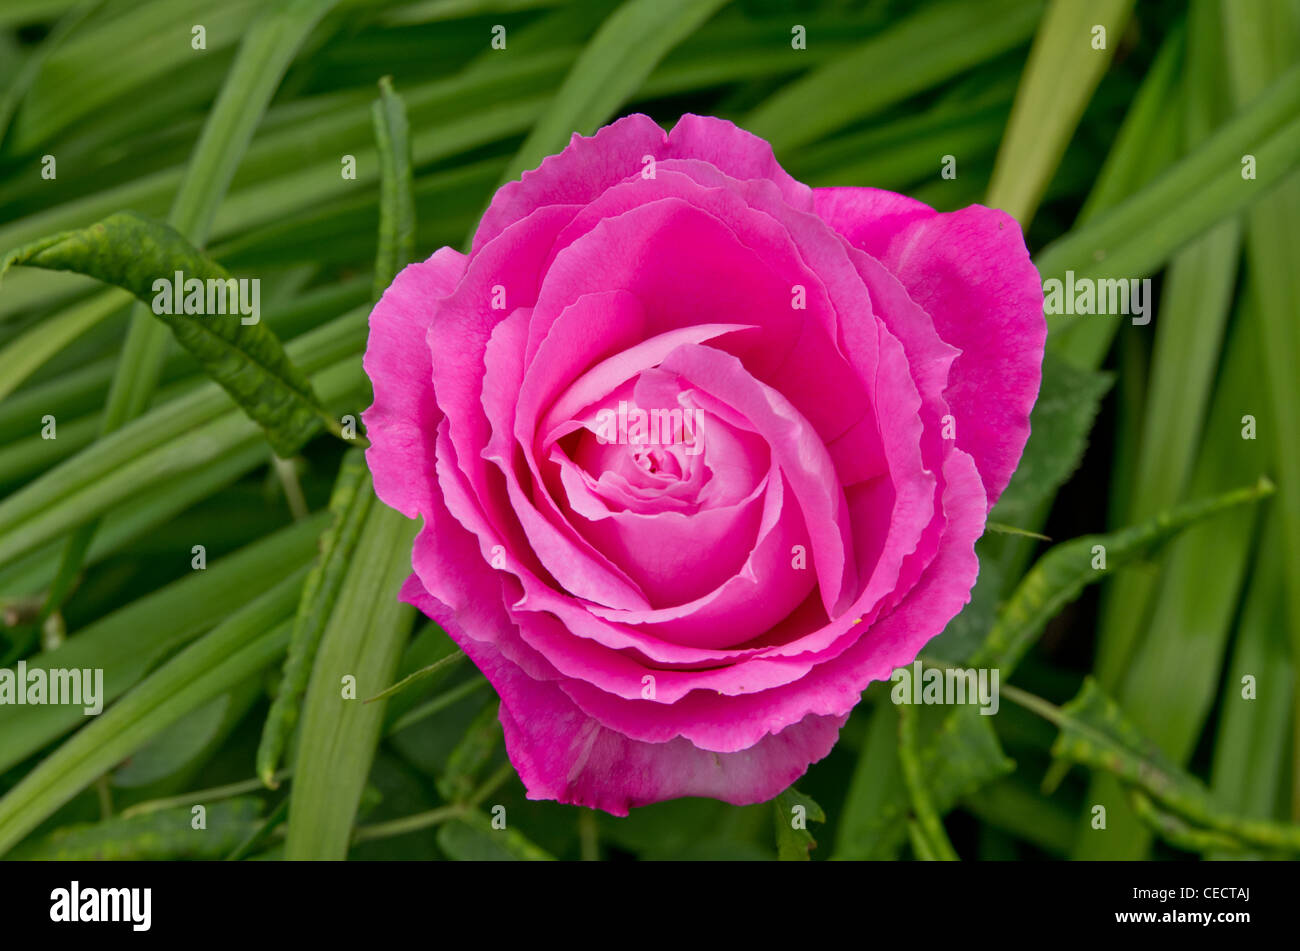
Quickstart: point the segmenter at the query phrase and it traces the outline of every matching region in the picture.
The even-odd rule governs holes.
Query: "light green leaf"
[[[1026,230],[1086,107],[1112,57],[1131,14],[1135,0],[1099,0],[1085,5],[1071,0],[1052,0],[1038,29],[990,180],[987,204],[1008,212]]]
[[[341,859],[346,856],[357,808],[383,724],[384,701],[367,704],[362,700],[388,685],[396,668],[414,616],[413,608],[397,601],[397,593],[410,571],[410,553],[416,525],[382,504],[372,504],[336,603],[324,631],[303,706],[301,730],[295,764],[285,855],[291,859]]]

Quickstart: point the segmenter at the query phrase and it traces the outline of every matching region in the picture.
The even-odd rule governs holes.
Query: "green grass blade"
[[[295,764],[285,853],[288,859],[341,859],[346,856],[356,812],[383,724],[385,701],[365,705],[361,699],[381,691],[392,680],[414,615],[413,609],[397,601],[398,590],[410,571],[409,554],[416,526],[384,505],[372,505],[352,562],[322,637],[303,707],[301,732]]]
[[[148,414],[107,439],[98,442],[0,502],[0,569],[88,519],[97,517],[139,493],[170,486],[219,463],[229,455],[260,443],[260,433],[241,412],[221,413],[221,401],[209,402],[210,390],[202,390]],[[312,378],[327,406],[343,405],[353,410],[363,397],[367,382],[353,350],[351,357],[323,370]],[[144,431],[153,421],[170,429],[196,417],[201,425],[187,434],[170,437]]]
[[[1300,383],[1295,376],[1300,360],[1300,327],[1296,326],[1300,308],[1300,274],[1296,267],[1300,246],[1300,162],[1291,161],[1283,184],[1266,201],[1253,206],[1248,217],[1247,240],[1248,266],[1258,298],[1258,314],[1263,332],[1265,376],[1269,387],[1272,421],[1281,437],[1275,444],[1279,481],[1279,515],[1286,529],[1283,534],[1290,637],[1293,663],[1300,663],[1300,447],[1293,436],[1300,431]],[[1240,4],[1221,4],[1221,19],[1233,92],[1238,103],[1253,102],[1276,76],[1300,86],[1295,64],[1300,58],[1300,10],[1294,5],[1249,0]],[[1300,699],[1298,695],[1292,756],[1292,819],[1300,819]],[[1264,162],[1262,148],[1256,159]]]
[[[55,667],[104,669],[104,704],[110,704],[132,687],[173,648],[190,640],[230,615],[232,605],[247,603],[307,564],[325,516],[318,516],[277,531],[260,540],[123,607],[79,631],[58,649],[27,658],[28,669]],[[52,704],[25,706],[5,711],[5,728],[0,738],[0,772],[7,770],[84,720],[81,709],[73,706]]]
[[[291,798],[285,853],[289,859],[343,859],[352,839],[352,827],[384,724],[386,701],[363,703],[391,683],[412,625],[414,610],[396,599],[401,586],[410,573],[410,553],[417,527],[401,514],[372,500],[373,484],[367,476],[359,480],[353,495],[358,519],[363,519],[353,558],[345,562],[347,572],[329,579],[332,608],[326,616],[306,695]],[[382,154],[384,175],[392,181],[384,188],[376,282],[392,277],[406,262],[395,255],[411,252],[411,167],[404,149],[405,106],[391,89],[381,84],[381,100],[374,112],[377,141]],[[341,478],[347,486],[353,475],[348,471]]]
[[[717,11],[727,0],[628,0],[608,18],[582,52],[546,112],[538,120],[506,170],[503,181],[513,180],[526,170],[535,168],[545,157],[561,150],[574,132],[590,136],[637,90],[664,55]]]
[[[131,297],[119,291],[105,291],[66,309],[55,317],[40,322],[0,349],[0,400],[4,399],[52,356],[128,303]]]
[[[786,150],[813,142],[861,118],[922,91],[1026,41],[1031,35],[1042,11],[1042,3],[1019,0],[964,0],[927,6],[843,56],[780,89],[750,114],[742,125],[770,142],[779,156]]]
[[[289,635],[289,617],[298,594],[305,568],[237,612],[207,635],[178,654],[46,758],[0,800],[0,855],[4,854],[62,804],[181,717],[263,669],[283,651]]]
[[[1216,804],[1226,811],[1252,818],[1275,819],[1289,814],[1289,804],[1283,792],[1289,779],[1287,764],[1291,742],[1292,699],[1296,688],[1295,671],[1286,631],[1286,606],[1283,588],[1283,561],[1279,523],[1275,519],[1265,527],[1238,628],[1236,643],[1223,682],[1211,773],[1211,791]],[[1247,692],[1247,677],[1251,678],[1252,691]]]
[[[297,725],[301,703],[324,628],[337,600],[341,582],[354,553],[361,527],[374,497],[361,449],[353,449],[345,457],[330,500],[331,524],[320,538],[320,553],[304,584],[280,686],[267,717],[257,755],[256,773],[269,788],[276,788],[274,779],[284,750]]]
[[[415,258],[415,209],[411,169],[411,148],[406,111],[401,99],[394,93],[391,80],[386,77],[380,81],[380,97],[372,106],[377,147],[383,166],[381,178],[379,245],[374,276],[373,298],[377,300],[402,268]]]
[[[1063,279],[1067,270],[1074,270],[1076,278],[1115,276],[1134,278],[1148,275],[1167,261],[1171,254],[1221,220],[1261,200],[1300,160],[1300,64],[1286,73],[1199,148],[1137,194],[1045,248],[1035,261],[1045,279]],[[1254,143],[1260,176],[1254,181],[1241,180],[1243,143]],[[1072,321],[1089,321],[1097,318],[1048,315],[1049,331],[1056,334]]]
[[[1006,211],[1027,228],[1096,87],[1109,64],[1130,17],[1135,0],[1104,0],[1084,5],[1071,0],[1052,0],[1038,29],[994,167],[986,204]],[[1104,48],[1096,49],[1097,27],[1104,29]]]

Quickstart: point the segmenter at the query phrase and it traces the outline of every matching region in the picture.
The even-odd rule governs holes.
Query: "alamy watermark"
[[[925,667],[919,659],[910,666],[894,669],[890,678],[894,685],[891,691],[891,699],[896,704],[979,704],[981,715],[995,715],[1000,707],[999,688],[999,672],[997,668],[982,668],[978,669]]]
[[[260,319],[260,278],[187,278],[178,269],[171,278],[157,278],[152,285],[154,295],[151,305],[154,315],[195,315],[204,316],[241,315],[241,323],[247,325],[257,324]]]
[[[80,881],[72,880],[68,888],[56,888],[51,893],[50,921],[58,923],[129,923],[134,931],[141,932],[151,930],[152,889],[148,887],[114,888],[82,887]]]
[[[1119,316],[1132,315],[1132,325],[1143,326],[1149,323],[1152,303],[1151,279],[1076,278],[1074,271],[1066,271],[1064,282],[1054,277],[1044,282],[1044,313],[1052,315],[1102,315]]]
[[[602,444],[657,446],[682,445],[687,456],[696,456],[703,450],[702,431],[704,411],[696,408],[646,409],[630,406],[626,400],[620,400],[617,410],[607,408],[599,410],[596,417],[595,437]]]
[[[25,661],[18,661],[15,669],[0,668],[0,705],[81,705],[86,715],[97,715],[102,712],[104,700],[103,668],[58,668],[28,667]]]

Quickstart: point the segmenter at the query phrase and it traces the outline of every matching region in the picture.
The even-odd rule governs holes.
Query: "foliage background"
[[[328,713],[314,678],[289,763],[299,777],[270,792],[254,778],[257,749],[345,445],[322,434],[286,462],[167,335],[135,339],[128,296],[75,274],[16,267],[0,284],[0,662],[104,667],[114,703],[95,722],[48,707],[0,707],[0,852],[13,857],[223,857],[745,859],[805,856],[810,841],[787,830],[790,805],[806,802],[818,858],[1155,858],[1289,855],[1300,849],[1295,666],[1300,650],[1300,20],[1296,0],[794,0],[338,0],[7,0],[0,8],[0,252],[130,209],[170,223],[237,276],[261,277],[263,317],[336,415],[369,405],[361,359],[380,225],[382,164],[370,113],[380,76],[391,76],[409,117],[417,255],[464,242],[497,183],[620,114],[642,110],[669,128],[684,111],[725,116],[769,139],[787,170],[810,185],[869,185],[898,190],[946,210],[981,201],[1017,215],[1043,276],[1154,277],[1158,300],[1149,326],[1109,317],[1053,318],[1043,389],[1025,462],[980,546],[981,576],[973,602],[926,653],[938,663],[996,662],[1011,685],[992,719],[895,708],[879,685],[868,692],[833,753],[773,807],[684,800],[636,810],[628,820],[526,799],[502,752],[493,694],[438,629],[358,595],[402,568],[383,561],[402,528],[367,523],[328,617],[317,668],[368,669],[362,697],[443,658],[453,658],[387,702]],[[1129,527],[1147,530],[1108,538],[1109,573],[1094,571],[1089,540],[1032,566],[1055,542]],[[1265,474],[1278,486],[1226,497],[1209,512],[1175,508],[1256,484]],[[507,807],[508,835],[484,828],[492,804]],[[207,832],[190,829],[195,803],[207,805]],[[194,544],[206,546],[207,570],[190,569]],[[341,156],[356,156],[356,180],[340,176]],[[45,415],[57,417],[57,440],[40,438]],[[1096,803],[1108,807],[1105,831],[1090,826]],[[191,48],[192,25],[206,26],[206,49]],[[506,50],[489,47],[496,24],[507,27]],[[807,49],[792,49],[793,25],[806,27]],[[1242,699],[1244,674],[1257,678],[1257,698]],[[57,158],[57,178],[41,178],[44,155]],[[1241,176],[1244,155],[1257,157],[1257,178]],[[956,158],[956,179],[940,177],[943,156]]]

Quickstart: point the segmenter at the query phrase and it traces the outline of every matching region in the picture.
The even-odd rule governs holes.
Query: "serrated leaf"
[[[1178,506],[1145,523],[1108,534],[1083,536],[1053,547],[1028,572],[1004,606],[986,641],[970,662],[975,667],[999,667],[1007,677],[1049,621],[1065,605],[1074,600],[1087,585],[1140,558],[1187,527],[1231,507],[1258,500],[1273,493],[1273,484],[1263,477],[1256,485]],[[1104,552],[1098,553],[1095,546],[1101,546]]]
[[[413,194],[409,127],[404,104],[394,92],[390,78],[386,77],[380,81],[380,97],[371,105],[378,153],[382,167],[381,179],[379,243],[374,276],[373,296],[377,300],[400,270],[415,257],[415,208]]]
[[[1044,356],[1041,388],[1030,418],[1031,434],[1016,470],[989,518],[1013,525],[1021,525],[1031,517],[1039,504],[1051,496],[1076,470],[1086,450],[1090,433],[1102,400],[1113,382],[1112,374],[1085,371],[1049,351]]]
[[[289,359],[275,334],[260,322],[247,325],[239,314],[157,315],[208,373],[263,430],[278,456],[291,457],[328,418],[307,377]],[[84,229],[56,234],[10,252],[0,263],[0,277],[14,264],[76,272],[125,289],[147,304],[157,296],[156,280],[172,285],[176,272],[186,280],[229,282],[230,276],[171,227],[130,212],[120,212]],[[231,285],[221,284],[225,295]]]
[[[816,801],[791,787],[773,799],[773,819],[778,856],[781,861],[808,861],[811,850],[817,847],[817,843],[807,828],[807,821],[826,822],[825,812]]]
[[[1238,850],[1256,848],[1268,851],[1300,852],[1300,824],[1285,824],[1241,817],[1221,812],[1202,782],[1184,771],[1142,733],[1090,676],[1077,696],[1059,709],[1046,704],[1042,712],[1059,725],[1061,732],[1052,749],[1053,756],[1113,775],[1143,793],[1178,820],[1175,843],[1211,849],[1230,847],[1234,841]],[[1145,821],[1152,822],[1157,833],[1169,831],[1139,798],[1134,804]],[[1189,834],[1198,828],[1221,835],[1197,839]]]

